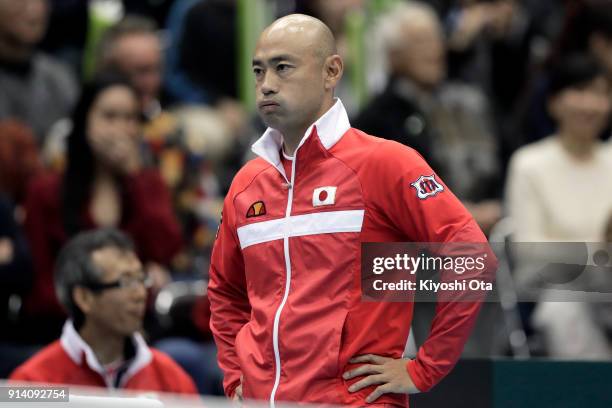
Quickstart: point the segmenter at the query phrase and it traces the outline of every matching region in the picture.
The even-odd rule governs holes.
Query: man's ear
[[[88,314],[92,310],[94,302],[94,298],[93,293],[89,290],[83,287],[79,286],[75,286],[72,290],[72,297],[74,302],[84,315]]]
[[[338,55],[333,55],[326,58],[324,65],[324,72],[325,90],[331,90],[335,88],[339,82],[343,74],[343,62],[342,58]]]

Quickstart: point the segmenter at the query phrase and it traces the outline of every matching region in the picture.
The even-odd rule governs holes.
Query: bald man
[[[458,358],[480,307],[473,303],[440,303],[429,337],[414,360],[402,359],[412,316],[412,303],[362,303],[360,285],[361,242],[487,242],[474,220],[420,156],[411,149],[397,143],[370,136],[351,127],[342,102],[333,95],[343,72],[343,61],[335,52],[334,38],[328,27],[318,20],[304,15],[291,15],[276,21],[260,35],[253,60],[258,112],[268,128],[251,149],[259,156],[245,165],[236,176],[224,203],[222,222],[213,251],[208,292],[211,304],[211,326],[218,348],[219,363],[225,374],[224,387],[228,397],[267,400],[272,407],[277,400],[354,405],[407,406],[407,394],[428,390],[451,370]]]

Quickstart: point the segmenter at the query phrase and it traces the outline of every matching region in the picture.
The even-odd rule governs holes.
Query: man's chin
[[[262,121],[265,125],[266,126],[271,128],[278,129],[282,127],[281,122],[276,114],[264,114],[260,113],[259,115]]]
[[[120,333],[124,336],[128,337],[131,336],[137,332],[139,332],[142,330],[143,326],[141,322],[136,323],[130,322],[126,322],[126,323],[122,325],[123,326],[117,328]]]

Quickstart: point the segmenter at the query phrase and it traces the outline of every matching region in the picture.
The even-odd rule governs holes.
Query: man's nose
[[[278,85],[276,79],[275,79],[273,74],[266,72],[262,80],[261,85],[261,91],[264,95],[268,95],[273,94],[278,92]]]

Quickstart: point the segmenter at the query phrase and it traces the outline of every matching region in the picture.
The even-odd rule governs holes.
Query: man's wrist
[[[406,369],[412,381],[415,386],[420,392],[426,392],[429,388],[421,379],[417,371],[418,371],[417,363],[415,359],[409,359],[406,364]]]

